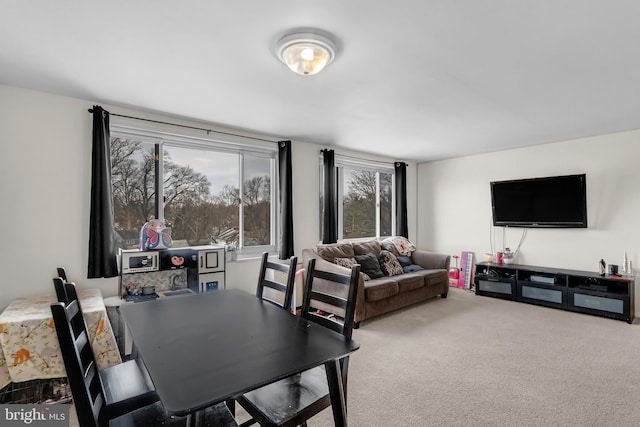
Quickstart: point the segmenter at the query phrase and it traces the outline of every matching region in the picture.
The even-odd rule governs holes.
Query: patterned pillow
[[[394,254],[388,251],[382,250],[380,256],[380,263],[381,269],[385,275],[389,276],[393,276],[398,275],[403,273],[403,269],[399,262]]]
[[[391,237],[384,239],[384,243],[392,243],[395,247],[399,255],[411,256],[412,252],[416,250],[416,246],[412,243],[406,238],[401,236],[394,236],[396,237]]]
[[[334,263],[341,266],[348,268],[352,268],[353,266],[357,264],[355,258],[347,258],[337,257],[334,259]],[[361,272],[365,281],[370,280],[370,277],[365,273]]]

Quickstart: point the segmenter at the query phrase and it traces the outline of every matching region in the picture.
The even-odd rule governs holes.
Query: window
[[[336,156],[337,181],[338,185],[338,239],[356,239],[393,236],[395,232],[394,184],[394,166],[380,163],[361,161]],[[320,226],[322,229],[322,212],[323,206],[321,201],[320,208]],[[321,183],[321,200],[323,188]],[[320,168],[322,173],[322,164]]]
[[[230,142],[206,141],[142,131],[120,131],[112,128],[111,148],[114,213],[118,248],[139,248],[139,232],[144,223],[152,217],[163,219],[171,231],[174,247],[216,243],[236,246],[241,253],[256,253],[275,250],[276,244],[275,197],[276,147],[254,146]]]

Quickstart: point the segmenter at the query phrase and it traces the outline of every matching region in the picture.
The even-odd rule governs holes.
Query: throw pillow
[[[385,277],[381,270],[379,262],[375,255],[372,253],[368,253],[365,255],[356,255],[355,258],[356,262],[361,265],[361,271],[366,274],[372,279],[383,277]]]
[[[399,262],[394,254],[388,251],[382,250],[380,256],[380,266],[383,273],[388,276],[393,276],[398,275],[403,273],[403,269]]]
[[[410,256],[416,249],[415,245],[406,238],[402,236],[396,236],[394,237],[390,237],[384,240],[385,242],[389,242],[393,243],[396,248],[399,255]]]
[[[403,271],[404,273],[408,273],[420,270],[423,270],[423,267],[420,266],[415,264],[413,264],[403,267]]]
[[[337,257],[334,259],[334,263],[341,266],[348,268],[352,268],[353,266],[357,264],[355,258],[343,258]],[[364,274],[361,270],[361,275],[362,273],[364,281],[370,280],[370,278],[365,272]]]
[[[413,263],[412,259],[408,256],[403,256],[401,255],[396,257],[401,266],[404,267],[413,264]]]
[[[385,239],[380,242],[381,248],[390,252],[397,256],[396,257],[400,255],[392,241],[389,239]]]
[[[355,260],[355,258],[349,258],[337,257],[334,259],[334,263],[343,267],[349,268],[353,267],[353,265],[357,264]]]

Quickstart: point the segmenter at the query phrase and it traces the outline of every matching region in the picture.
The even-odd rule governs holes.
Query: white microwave
[[[144,272],[157,271],[159,270],[159,259],[157,251],[125,250],[121,252],[120,266],[122,274],[127,274]]]

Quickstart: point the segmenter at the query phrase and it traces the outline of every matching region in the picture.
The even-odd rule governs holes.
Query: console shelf
[[[486,296],[511,300],[605,317],[626,321],[632,324],[634,317],[634,276],[615,276],[609,275],[601,276],[594,272],[549,268],[515,264],[501,265],[480,261],[476,266],[474,282],[476,294]]]

